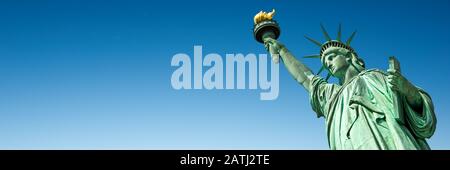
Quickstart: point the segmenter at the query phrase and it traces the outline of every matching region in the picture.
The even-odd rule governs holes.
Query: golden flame
[[[257,24],[263,21],[272,20],[273,17],[275,13],[275,9],[273,9],[272,12],[267,13],[267,12],[260,11],[259,13],[255,15],[254,20],[254,24]]]

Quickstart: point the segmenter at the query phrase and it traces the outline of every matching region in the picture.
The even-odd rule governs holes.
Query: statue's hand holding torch
[[[274,20],[272,18],[275,13],[275,10],[271,11],[273,12],[267,13],[262,11],[255,15],[254,20],[254,29],[253,31],[255,39],[259,42],[264,44],[267,50],[271,53],[272,59],[275,63],[279,63],[279,52],[283,47],[283,45],[276,40],[279,36],[280,34],[280,29],[277,22]]]
[[[281,49],[284,48],[284,45],[278,41],[270,37],[266,37],[268,38],[264,38],[264,43],[266,50],[268,50],[271,55],[272,59],[274,63],[279,63],[280,53]]]

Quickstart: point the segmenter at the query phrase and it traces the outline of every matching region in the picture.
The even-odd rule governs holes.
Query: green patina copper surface
[[[323,78],[313,72],[299,60],[294,57],[284,45],[271,36],[263,37],[266,49],[275,57],[279,57],[295,80],[309,92],[311,105],[317,116],[325,118],[328,141],[330,149],[430,149],[426,141],[434,133],[436,125],[436,119],[431,98],[425,91],[415,86],[401,74],[399,62],[393,57],[389,57],[389,69],[385,71],[374,69],[367,70],[363,61],[349,44],[355,35],[356,31],[345,41],[341,41],[341,27],[339,26],[337,40],[331,39],[325,28],[321,26],[326,39],[326,43],[321,43],[311,38],[306,38],[320,47],[320,54],[307,56],[306,58],[319,58],[323,66],[318,73],[324,70],[328,71],[327,77]],[[338,79],[340,83],[334,84],[326,81],[332,76]]]

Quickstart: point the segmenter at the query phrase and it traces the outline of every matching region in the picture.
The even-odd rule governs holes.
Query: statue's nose
[[[329,61],[326,61],[325,63],[327,68],[328,67],[330,70],[332,66],[332,63]]]

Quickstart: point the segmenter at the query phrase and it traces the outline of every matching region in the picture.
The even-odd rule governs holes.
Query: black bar
[[[297,169],[305,169],[305,167],[317,167],[315,169],[321,169],[325,167],[343,168],[359,165],[363,165],[367,168],[378,165],[392,165],[402,167],[410,166],[445,165],[450,163],[450,151],[446,150],[422,151],[359,151],[293,150],[2,150],[0,153],[0,165],[17,167],[24,166],[72,168],[75,167],[83,168],[102,167],[127,167],[125,168],[135,167],[141,169],[170,169],[174,168],[179,169],[189,168],[187,169],[238,168],[275,169],[287,167]],[[183,158],[189,158],[190,163],[182,162]],[[207,159],[211,160],[213,156],[214,158],[212,165]],[[193,159],[196,164],[191,164]]]

